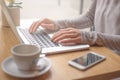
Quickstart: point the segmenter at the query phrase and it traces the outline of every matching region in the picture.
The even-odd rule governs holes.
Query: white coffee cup
[[[36,62],[38,59],[41,53],[41,49],[42,51],[41,47],[36,46],[36,45],[23,44],[19,44],[17,45],[16,45],[11,48],[11,53],[12,51],[13,58],[18,68],[18,69],[23,70],[31,70],[35,65],[36,67]]]

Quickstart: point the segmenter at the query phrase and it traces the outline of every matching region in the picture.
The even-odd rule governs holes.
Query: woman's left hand
[[[82,43],[81,42],[81,35],[79,30],[74,28],[64,28],[66,29],[61,29],[53,35],[52,40],[54,42],[59,43],[66,46],[70,45],[74,45]]]

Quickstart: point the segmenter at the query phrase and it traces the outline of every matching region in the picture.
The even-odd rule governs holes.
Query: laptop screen
[[[0,4],[2,8],[1,8],[3,13],[5,16],[7,21],[10,26],[10,27],[16,36],[19,40],[20,42],[21,40],[17,32],[16,27],[10,14],[8,10],[8,8],[5,3],[4,0],[0,0]]]

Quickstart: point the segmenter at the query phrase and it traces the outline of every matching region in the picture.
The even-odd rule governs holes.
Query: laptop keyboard
[[[60,46],[57,44],[52,42],[50,36],[48,36],[48,35],[45,31],[41,30],[37,32],[33,33],[29,33],[28,29],[24,29],[20,28],[19,29],[23,34],[29,42],[30,44],[39,45],[43,48],[54,47]]]

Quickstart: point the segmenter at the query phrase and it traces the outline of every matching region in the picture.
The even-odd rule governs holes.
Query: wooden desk
[[[2,71],[1,66],[0,69],[0,80],[74,80],[72,79],[79,80],[110,80],[108,79],[120,76],[120,57],[115,54],[111,51],[106,48],[102,47],[91,47],[90,50],[79,51],[75,52],[62,53],[60,54],[50,55],[46,56],[51,60],[52,64],[52,66],[50,70],[48,72],[41,76],[35,78],[29,79],[23,79],[12,77],[6,74]],[[88,52],[91,51],[97,52],[101,54],[106,56],[107,58],[106,60],[99,64],[85,71],[81,71],[74,68],[68,65],[68,61],[79,56],[81,56]],[[14,45],[19,43],[19,42],[13,33],[10,28],[0,28],[0,65],[4,59],[11,55],[10,48]]]

